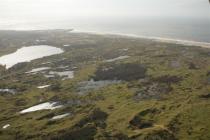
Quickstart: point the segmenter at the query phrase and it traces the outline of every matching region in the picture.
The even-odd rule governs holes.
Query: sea
[[[128,18],[130,17],[122,18],[124,17],[116,18],[111,18],[107,17],[105,18],[101,17],[93,18],[85,17],[81,18],[61,17],[58,19],[32,19],[29,20],[25,19],[5,19],[7,18],[1,19],[0,17],[0,30],[38,30],[61,29],[72,29],[76,31],[85,32],[105,33],[116,34],[123,34],[139,36],[150,37],[164,38],[178,40],[185,40],[197,42],[203,42],[210,43],[210,15],[209,18],[195,18],[181,17],[183,18],[175,17],[163,17],[165,18],[157,17],[136,17]]]

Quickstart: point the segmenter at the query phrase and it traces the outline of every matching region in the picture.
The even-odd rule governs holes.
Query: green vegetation
[[[55,30],[53,31],[30,31],[20,32],[12,31],[0,31],[0,55],[11,53],[22,46],[39,45],[49,45],[59,47],[66,51],[62,54],[56,55],[35,60],[29,63],[24,63],[18,64],[7,71],[4,67],[0,67],[0,89],[12,89],[17,92],[14,94],[0,92],[0,140],[10,140],[14,139],[23,140],[48,140],[90,140],[94,139],[99,140],[210,140],[210,124],[209,120],[210,112],[210,50],[205,48],[157,42],[150,40],[119,36],[97,35],[81,33],[70,33],[64,30]],[[24,114],[20,114],[20,111],[35,105],[47,102],[54,101],[64,106],[53,110],[43,110]],[[93,88],[84,94],[78,92],[82,82],[91,81],[91,79],[97,81],[110,81],[114,80],[118,81],[111,84],[105,84],[99,88]],[[48,78],[44,76],[51,71],[58,71],[73,70],[75,75],[73,79],[62,80],[59,76]],[[35,74],[27,74],[27,72],[40,67],[51,67],[51,69]],[[66,117],[52,121],[52,117],[66,113],[71,113]],[[130,56],[129,58],[113,61],[115,62],[105,62],[107,60],[119,57],[120,56]],[[43,89],[36,88],[44,85],[52,85]],[[8,128],[2,129],[7,124],[11,124]],[[42,43],[35,40],[44,40]]]

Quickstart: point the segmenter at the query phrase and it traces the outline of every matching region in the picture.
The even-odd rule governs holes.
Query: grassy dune
[[[65,51],[65,53],[35,60],[29,63],[18,64],[8,70],[3,67],[0,68],[0,89],[5,89],[7,88],[16,90],[16,95],[0,92],[0,140],[25,139],[45,139],[56,140],[60,139],[73,140],[110,140],[206,140],[210,140],[210,124],[209,120],[210,112],[210,49],[193,46],[189,46],[160,42],[144,39],[133,38],[118,36],[99,35],[80,33],[70,33],[64,30],[50,31],[0,31],[0,56],[13,52],[22,46],[41,45],[49,45],[61,48]],[[64,107],[53,110],[45,110],[23,114],[20,114],[20,111],[35,105],[51,101],[58,102]],[[61,80],[63,77],[46,78],[44,75],[49,73],[49,71],[64,71],[69,70],[74,71],[74,79]],[[51,69],[32,75],[24,73],[38,67],[51,67]],[[71,114],[64,118],[56,120],[50,120],[55,116],[64,114],[69,113]],[[121,56],[129,56],[128,58],[112,61],[107,61]],[[50,87],[43,89],[36,88],[43,85],[51,85]],[[4,129],[1,127],[10,123],[10,127]],[[100,81],[106,81],[106,84],[100,83]],[[66,68],[58,68],[62,66],[66,66]],[[36,40],[44,40],[41,42]]]

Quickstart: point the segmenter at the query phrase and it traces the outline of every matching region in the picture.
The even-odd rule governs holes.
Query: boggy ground
[[[62,54],[56,55],[35,60],[29,63],[24,63],[18,64],[7,71],[2,65],[0,69],[0,89],[12,89],[15,93],[0,92],[0,140],[10,140],[14,139],[23,140],[37,139],[44,140],[93,140],[175,140],[210,140],[210,124],[209,120],[210,112],[210,50],[204,48],[193,46],[188,46],[157,42],[150,40],[119,36],[101,35],[97,35],[81,33],[74,33],[64,30],[53,30],[51,31],[0,31],[0,56],[10,53],[23,46],[40,45],[50,45],[61,48],[66,51]],[[45,102],[55,102],[62,107],[51,110],[43,110],[22,114],[20,111]],[[59,72],[68,71],[74,71],[74,77],[69,79],[56,75],[51,77],[47,76],[51,71],[55,71]],[[26,73],[33,69],[42,67],[49,67],[51,68],[34,74]],[[69,114],[64,117],[59,119],[51,119],[56,116],[62,116],[62,114]],[[50,85],[50,86],[40,89],[36,87]]]

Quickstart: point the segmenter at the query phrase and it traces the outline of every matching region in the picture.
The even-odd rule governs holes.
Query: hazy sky
[[[138,17],[147,16],[177,16],[184,17],[182,16],[193,17],[210,17],[210,5],[208,0],[0,0],[0,19],[5,18],[13,19],[36,18],[44,18],[48,17],[51,18],[53,17],[58,18],[62,16],[75,17],[105,16],[109,16],[111,17],[117,16],[121,17],[128,16],[140,16]]]

